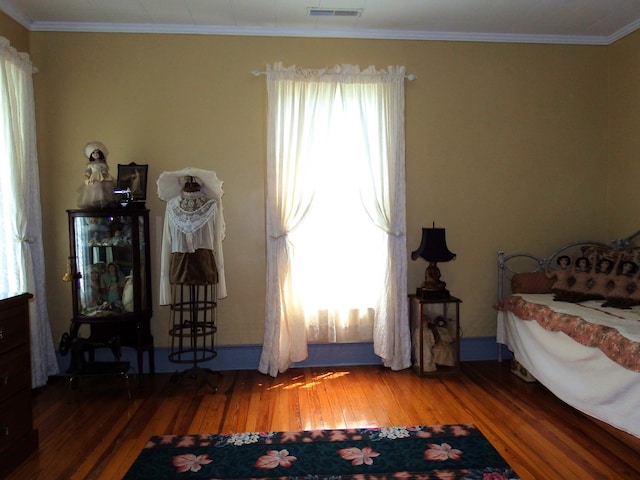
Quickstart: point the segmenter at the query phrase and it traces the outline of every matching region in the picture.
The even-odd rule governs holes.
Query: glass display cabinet
[[[61,343],[61,352],[64,344],[72,351],[72,362],[69,373],[85,373],[77,371],[85,369],[88,373],[99,368],[99,362],[95,362],[94,349],[101,346],[113,349],[117,361],[110,366],[118,369],[119,351],[120,346],[135,348],[137,353],[137,373],[143,374],[143,353],[148,352],[149,372],[154,374],[154,349],[150,326],[152,312],[149,231],[149,209],[131,204],[124,207],[78,210],[68,210],[70,250],[68,279],[72,285],[73,316],[69,334]],[[81,337],[78,332],[83,325],[89,325],[90,335]],[[89,360],[84,362],[84,354],[89,351]]]
[[[416,373],[421,376],[455,375],[460,373],[460,299],[450,296],[443,298],[422,298],[417,295],[409,295],[409,317],[412,341],[412,365]]]

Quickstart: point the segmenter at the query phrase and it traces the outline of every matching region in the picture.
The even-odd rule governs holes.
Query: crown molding
[[[29,23],[29,30],[34,31],[65,32],[128,33],[222,35],[280,37],[342,38],[361,39],[411,40],[450,41],[517,43],[563,44],[592,45],[607,45],[640,27],[640,20],[635,24],[625,27],[625,32],[621,31],[609,37],[599,36],[537,35],[447,32],[437,31],[404,31],[382,30],[283,28],[198,25],[154,24],[114,23],[39,22]]]
[[[610,44],[639,29],[640,27],[640,18],[624,27],[608,37],[609,39],[609,44]]]
[[[582,45],[609,45],[640,28],[640,18],[608,36],[586,36],[481,33],[433,31],[368,30],[348,29],[273,28],[269,27],[198,25],[164,24],[51,22],[34,22],[4,0],[0,0],[0,9],[29,31],[62,32],[131,33],[221,35],[284,37],[339,38],[364,39],[409,40],[450,41],[509,43],[569,44]]]
[[[9,4],[4,0],[0,0],[0,10],[5,13],[28,30],[31,30],[31,19],[24,15],[22,11],[17,10],[10,4]]]

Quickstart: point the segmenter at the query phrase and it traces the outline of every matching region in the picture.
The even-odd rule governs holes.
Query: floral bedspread
[[[539,295],[512,295],[504,298],[496,305],[497,309],[512,312],[522,320],[534,320],[546,330],[563,332],[582,345],[598,348],[608,357],[627,369],[640,372],[640,343],[634,339],[633,333],[640,328],[640,321],[634,311],[625,316],[626,311],[599,307],[594,301],[579,305],[569,304],[562,304],[560,311],[548,302],[547,296]],[[590,313],[601,318],[604,316],[611,321],[592,322],[589,317]],[[579,316],[565,312],[573,308],[579,311]]]

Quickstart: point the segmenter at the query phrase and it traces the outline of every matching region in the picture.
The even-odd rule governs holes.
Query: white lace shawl
[[[226,233],[222,199],[223,195],[222,182],[217,177],[215,172],[192,167],[188,167],[174,172],[163,172],[157,181],[159,199],[168,202],[184,193],[178,178],[186,176],[194,176],[202,180],[202,194],[207,198],[213,199],[215,205],[212,210],[213,217],[198,230],[193,233],[193,247],[198,248],[212,248],[218,274],[217,295],[219,299],[227,297],[223,248],[222,244]],[[166,208],[162,230],[161,248],[159,305],[167,305],[171,303],[171,287],[169,279],[169,271],[172,252],[177,251],[187,251],[186,235],[173,224],[169,217],[171,208]]]
[[[215,200],[211,199],[206,200],[202,206],[193,210],[186,210],[181,207],[181,197],[176,197],[167,202],[167,216],[169,220],[174,227],[185,235],[188,252],[194,252],[195,250],[193,239],[195,233],[206,225],[213,219],[216,212],[216,204]],[[210,249],[214,250],[213,241]]]

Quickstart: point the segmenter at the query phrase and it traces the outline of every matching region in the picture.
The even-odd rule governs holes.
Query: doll
[[[455,359],[453,345],[454,338],[453,337],[446,326],[447,322],[443,317],[440,316],[435,319],[434,327],[434,332],[435,344],[433,348],[433,352],[434,362],[438,365],[448,366],[452,367],[455,366]]]
[[[102,271],[101,268],[101,264],[95,264],[88,267],[90,274],[85,292],[86,296],[84,304],[84,314],[90,314],[90,312],[94,312],[104,301],[104,291],[101,280]]]
[[[423,324],[423,338],[422,355],[425,357],[421,359],[420,354],[421,356],[420,346],[418,342],[414,342],[414,357],[418,365],[422,359],[422,373],[429,373],[437,371],[437,368],[434,360],[433,349],[436,342],[432,330],[429,328],[430,320],[426,315],[422,320]],[[416,326],[413,339],[420,339],[419,326]]]
[[[617,262],[616,274],[610,277],[609,282],[611,285],[606,300],[602,305],[604,307],[613,307],[627,309],[640,303],[638,295],[638,283],[640,279],[635,277],[639,269],[637,264],[630,260],[626,259]]]
[[[103,274],[101,279],[107,301],[113,310],[119,310],[122,306],[122,293],[124,286],[124,282],[125,280],[118,267],[115,263],[109,263],[107,266],[107,271]]]
[[[94,141],[87,144],[84,149],[88,162],[85,171],[85,179],[84,184],[81,188],[78,203],[79,208],[99,208],[107,206],[115,200],[114,193],[114,179],[109,172],[109,167],[106,160],[108,155],[108,151],[104,144]]]
[[[576,281],[573,270],[571,267],[571,258],[567,255],[558,256],[556,262],[559,268],[551,270],[548,263],[545,266],[545,273],[548,279],[555,279],[552,287],[552,291],[556,292],[557,290],[562,291],[569,291]]]

